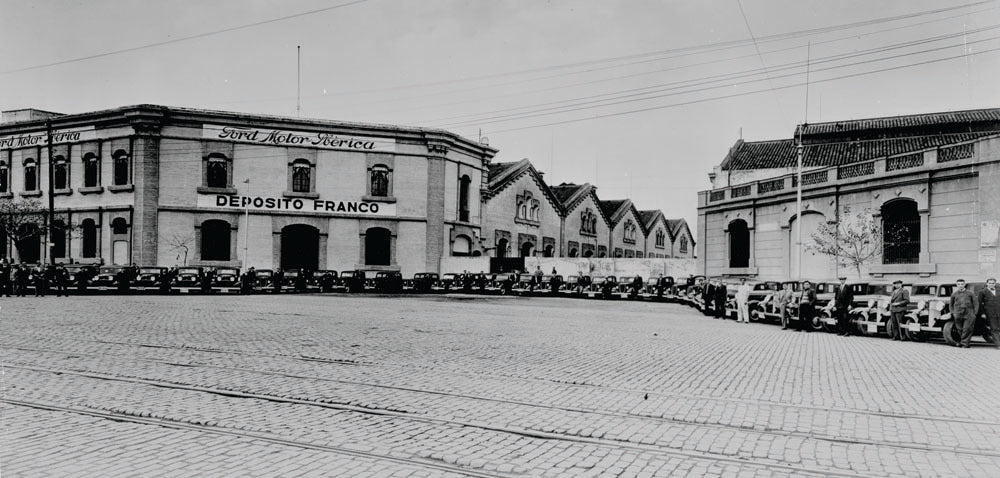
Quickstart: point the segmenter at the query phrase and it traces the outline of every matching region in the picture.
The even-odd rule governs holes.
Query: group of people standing
[[[64,266],[60,265],[49,264],[44,266],[40,264],[33,267],[23,264],[11,264],[5,258],[0,260],[0,294],[9,297],[25,297],[29,285],[34,285],[34,296],[43,298],[49,291],[50,287],[54,288],[57,296],[68,296],[67,289],[70,282],[70,275]]]

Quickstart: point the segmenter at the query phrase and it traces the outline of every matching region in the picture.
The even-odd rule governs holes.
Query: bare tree
[[[861,267],[879,255],[882,251],[882,230],[881,223],[867,210],[852,213],[850,207],[844,207],[834,222],[823,223],[811,235],[812,243],[805,247],[817,253],[835,257],[839,266],[852,266],[856,271],[860,280],[861,276]]]
[[[194,243],[195,239],[194,235],[189,233],[188,234],[176,233],[167,239],[167,243],[170,249],[178,252],[178,259],[183,255],[183,265],[186,266],[190,248]]]
[[[31,199],[0,199],[0,232],[6,240],[13,244],[21,258],[30,257],[26,249],[36,238],[47,235],[46,219],[47,211],[39,201]]]

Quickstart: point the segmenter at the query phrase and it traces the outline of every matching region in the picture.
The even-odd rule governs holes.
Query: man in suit
[[[900,326],[903,321],[910,299],[909,291],[902,287],[902,280],[897,280],[893,282],[893,289],[889,302],[890,314],[889,330],[892,340],[899,341],[905,340]]]
[[[1000,292],[998,292],[996,287],[997,281],[994,277],[987,280],[987,287],[979,292],[978,300],[979,313],[976,315],[988,321],[987,322],[993,339],[993,346],[1000,349]]]
[[[726,283],[718,280],[714,293],[715,294],[713,298],[714,302],[715,318],[721,319],[725,319],[727,315],[726,309],[728,298],[728,292]]]
[[[807,332],[812,332],[812,321],[815,314],[815,305],[817,301],[816,293],[809,281],[805,281],[801,284],[803,289],[800,295],[799,304],[799,324],[800,330],[804,330]]]
[[[853,291],[846,283],[846,277],[839,277],[840,284],[835,288],[834,309],[834,313],[837,320],[839,333],[837,335],[846,336],[851,335],[851,328],[849,313],[854,297]]]
[[[786,316],[787,312],[786,311],[787,307],[794,299],[794,294],[792,282],[785,282],[783,286],[782,290],[776,293],[773,298],[775,310],[778,312],[782,330],[786,330],[788,323]]]
[[[950,309],[952,316],[959,331],[961,339],[956,345],[957,347],[968,348],[972,337],[976,318],[976,312],[978,308],[978,298],[971,291],[966,288],[966,282],[962,279],[956,280],[956,287],[950,298]]]

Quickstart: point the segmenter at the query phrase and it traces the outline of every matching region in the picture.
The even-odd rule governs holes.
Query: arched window
[[[19,254],[20,262],[25,263],[38,263],[41,256],[41,237],[39,228],[36,224],[24,223],[19,226],[17,232],[17,240],[15,244]]]
[[[469,237],[464,235],[459,235],[454,238],[452,249],[452,256],[466,256],[470,255],[471,249],[471,241]]]
[[[82,249],[81,254],[83,258],[95,258],[97,255],[97,228],[94,220],[89,218],[81,221],[82,245]]]
[[[126,151],[122,150],[117,150],[113,155],[113,184],[117,186],[127,185],[129,184],[130,170],[129,157]]]
[[[750,239],[748,225],[743,219],[737,219],[729,224],[729,267],[734,268],[744,268],[749,267],[750,247]]]
[[[377,227],[367,229],[365,236],[365,265],[375,265],[388,266],[391,262],[391,233],[388,229]]]
[[[0,161],[0,193],[5,193],[9,192],[9,167],[7,161]]]
[[[598,258],[603,258],[607,257],[607,247],[605,246],[598,246],[598,252],[597,254]]]
[[[534,203],[531,208],[530,215],[531,220],[538,221],[539,221],[539,209],[540,209],[537,201],[535,201],[535,205]]]
[[[296,159],[292,165],[292,191],[303,193],[311,192],[312,182],[312,166],[308,160],[302,159]]]
[[[390,171],[387,166],[380,164],[374,166],[371,168],[370,177],[371,196],[382,197],[389,197]]]
[[[459,221],[469,221],[470,214],[470,196],[469,198],[470,191],[471,179],[468,175],[464,175],[460,178],[459,185]]]
[[[229,160],[221,154],[214,153],[209,155],[206,167],[206,186],[212,188],[225,188],[229,187]]]
[[[231,226],[227,221],[213,219],[204,221],[201,226],[201,260],[208,261],[229,261],[231,258],[230,246],[231,236]]]
[[[657,229],[655,236],[655,246],[661,248],[663,248],[665,244],[665,234],[661,229]]]
[[[521,252],[521,257],[532,257],[534,250],[534,244],[530,242],[526,242],[521,245],[520,254]]]
[[[60,190],[68,189],[69,171],[69,164],[64,156],[59,155],[53,158],[53,189]]]
[[[52,246],[51,253],[53,258],[61,259],[67,257],[66,250],[67,229],[64,221],[60,220],[54,220],[49,233]]]
[[[548,245],[544,247],[543,253],[543,257],[553,257],[554,250],[554,246],[550,245]]]
[[[679,250],[680,253],[687,253],[688,251],[688,240],[686,236],[682,236],[680,239]]]
[[[496,257],[500,258],[508,256],[507,255],[508,243],[507,239],[499,239],[497,242]]]
[[[84,173],[84,187],[97,187],[99,184],[99,165],[97,156],[93,153],[88,153],[83,157]]]
[[[914,264],[919,263],[920,247],[920,218],[916,202],[908,199],[901,199],[888,202],[881,208],[883,227],[883,264]]]
[[[624,257],[624,253],[622,249],[620,248],[615,248],[614,251],[614,257],[616,258],[620,258]]]
[[[569,252],[569,257],[578,257],[578,251],[576,248],[572,248]]]
[[[38,185],[37,162],[32,158],[28,158],[24,160],[24,187],[25,191],[34,191],[38,189]]]
[[[111,230],[112,234],[117,235],[123,235],[128,233],[128,224],[124,218],[119,217],[113,220],[111,224]]]

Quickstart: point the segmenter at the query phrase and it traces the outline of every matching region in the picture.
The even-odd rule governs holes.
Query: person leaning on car
[[[976,318],[976,312],[978,308],[978,299],[971,291],[966,288],[966,283],[964,279],[958,279],[956,282],[956,287],[950,298],[950,308],[955,326],[957,326],[960,333],[960,341],[955,345],[959,347],[968,348],[972,337]]]
[[[905,339],[902,333],[901,324],[908,305],[910,301],[910,296],[908,291],[902,287],[902,280],[897,280],[893,282],[893,290],[890,299],[890,330],[892,340],[899,341],[904,341]]]
[[[799,301],[799,325],[800,329],[810,333],[812,329],[812,320],[815,314],[815,305],[817,301],[816,293],[809,281],[803,281]]]
[[[993,340],[994,347],[1000,348],[1000,293],[996,288],[997,281],[994,277],[987,280],[987,287],[981,290],[978,296],[979,309],[977,315],[987,321]]]
[[[777,293],[774,298],[775,303],[779,316],[779,320],[782,325],[782,330],[787,329],[786,313],[787,307],[794,299],[793,283],[787,282],[782,285],[783,286],[782,290]]]
[[[726,319],[726,307],[728,299],[728,292],[726,283],[721,281],[717,281],[715,289],[714,304],[715,318],[722,319]]]

